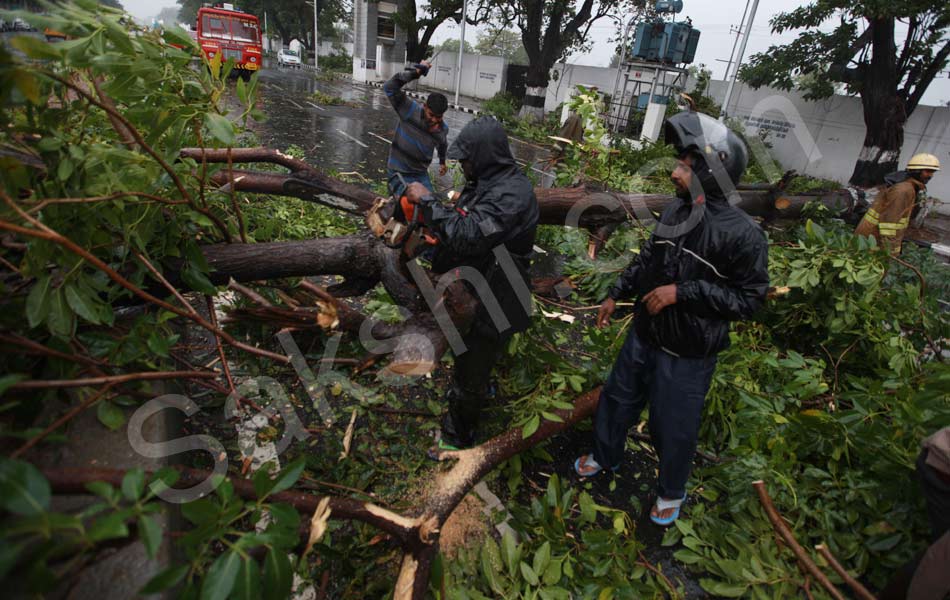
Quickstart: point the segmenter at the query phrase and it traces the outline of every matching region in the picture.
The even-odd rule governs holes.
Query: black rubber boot
[[[454,382],[446,394],[447,410],[442,419],[442,439],[444,443],[459,448],[466,448],[475,445],[476,437],[476,430],[482,399],[464,390],[457,382]]]

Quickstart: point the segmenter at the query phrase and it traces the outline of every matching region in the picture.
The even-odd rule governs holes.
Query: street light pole
[[[317,33],[317,3],[320,0],[313,0],[313,69],[320,69],[320,39]]]
[[[457,108],[459,104],[460,83],[462,63],[462,59],[464,51],[465,35],[465,29],[467,13],[467,8],[468,0],[463,0],[461,26],[460,43],[458,52],[457,63],[455,89],[455,94],[454,101]]]

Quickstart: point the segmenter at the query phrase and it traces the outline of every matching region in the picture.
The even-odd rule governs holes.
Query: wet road
[[[320,168],[348,172],[356,171],[371,181],[384,181],[390,143],[398,119],[382,88],[356,84],[347,79],[331,81],[318,80],[310,70],[280,68],[265,66],[260,75],[260,102],[268,120],[252,126],[260,138],[262,145],[283,150],[293,144],[304,149],[306,161]],[[511,139],[512,150],[519,162],[538,167],[548,152],[536,145]],[[449,127],[449,142],[453,141],[463,126],[475,118],[472,114],[449,110],[444,117]],[[461,181],[453,181],[453,169],[443,178],[438,177],[437,156],[430,168],[430,176],[439,189],[460,188]],[[312,97],[315,91],[342,98],[347,104],[338,106],[322,105]]]

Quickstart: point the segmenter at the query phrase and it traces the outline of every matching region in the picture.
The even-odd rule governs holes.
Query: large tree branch
[[[373,206],[378,196],[370,191],[329,177],[310,165],[267,148],[234,149],[234,162],[270,162],[293,168],[290,174],[268,173],[234,169],[235,189],[248,192],[292,196],[356,214],[363,214]],[[589,186],[572,188],[535,188],[541,211],[541,224],[582,226],[593,231],[611,223],[620,223],[635,218],[650,221],[655,213],[660,212],[673,197],[668,195],[603,192]],[[751,215],[767,219],[795,217],[806,202],[818,200],[833,208],[844,209],[850,207],[850,196],[843,191],[818,192],[796,196],[777,197],[778,190],[740,188],[739,193],[743,201],[737,206]],[[207,162],[224,163],[227,159],[227,150],[204,150]],[[300,273],[292,265],[304,262],[288,255],[287,267],[298,274],[328,274],[336,271]],[[246,274],[232,274],[239,281],[252,281],[253,264],[248,261]],[[215,184],[228,185],[227,172],[220,171],[211,178]],[[325,243],[318,239],[305,242],[295,242],[302,250]],[[232,253],[222,251],[223,255],[239,258],[247,249],[239,245]],[[222,272],[212,281],[226,282],[230,274],[227,268],[218,268]],[[201,149],[185,149],[184,156],[201,157]]]
[[[913,83],[913,91],[906,98],[906,111],[908,115],[912,113],[929,86],[942,69],[946,67],[947,62],[950,57],[950,41],[947,41],[934,57],[920,73]],[[909,78],[905,90],[910,89],[911,82]]]
[[[371,525],[389,534],[405,547],[412,547],[414,534],[418,527],[417,520],[407,518],[370,503],[339,497],[330,497],[331,520],[357,520]],[[96,481],[106,482],[119,488],[126,471],[114,469],[94,468],[62,468],[43,470],[44,475],[49,481],[53,492],[57,494],[87,494],[86,484]],[[313,514],[323,497],[303,492],[289,490],[270,495],[268,501],[288,503],[305,516]],[[212,472],[187,468],[178,468],[179,478],[175,487],[182,488],[192,487],[202,483],[212,476]],[[245,499],[253,500],[257,498],[252,481],[247,479],[229,478],[237,495]]]
[[[594,415],[601,389],[597,388],[578,397],[572,409],[554,411],[562,421],[544,420],[534,434],[524,439],[520,428],[508,431],[476,447],[466,450],[440,453],[440,460],[456,461],[450,470],[434,475],[430,494],[421,507],[409,516],[384,509],[374,504],[341,497],[329,497],[330,518],[337,520],[357,520],[371,525],[392,536],[405,551],[393,594],[396,600],[421,600],[426,597],[431,565],[438,551],[440,532],[446,521],[461,501],[483,477],[508,459],[570,428],[580,421]],[[122,470],[81,468],[77,469],[48,469],[43,471],[55,494],[87,494],[86,485],[94,481],[103,481],[119,487],[125,474]],[[288,503],[303,515],[311,515],[324,497],[289,489],[269,496],[268,501]],[[180,475],[176,487],[192,487],[206,481],[212,474],[207,471],[183,468],[177,469]],[[229,478],[236,494],[243,498],[252,500],[257,498],[252,481],[245,479]],[[304,518],[305,528],[310,526]]]
[[[234,347],[259,356],[272,359],[282,363],[289,363],[289,358],[240,342],[227,333],[216,328],[200,316],[179,308],[158,298],[136,286],[93,254],[70,239],[51,229],[24,212],[4,193],[0,191],[0,198],[23,218],[37,229],[31,229],[0,220],[0,228],[22,236],[49,241],[84,260],[101,271],[112,281],[142,299],[192,321],[202,327],[219,335]]]

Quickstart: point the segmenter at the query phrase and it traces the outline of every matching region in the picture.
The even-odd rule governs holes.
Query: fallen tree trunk
[[[282,174],[232,169],[235,191],[285,195],[319,203],[355,214],[363,214],[371,208],[378,197],[370,191],[326,175],[307,163],[267,148],[231,149],[232,163],[265,162],[290,168],[292,173]],[[674,198],[668,195],[622,193],[599,190],[589,185],[572,188],[534,188],[540,207],[540,222],[544,224],[577,226],[595,231],[609,225],[636,219],[650,221]],[[847,211],[853,207],[853,199],[845,189],[784,196],[782,189],[788,180],[784,179],[774,186],[742,186],[738,191],[741,200],[737,206],[752,216],[768,221],[784,218],[797,218],[803,206],[811,201],[819,201],[835,211]],[[182,150],[181,157],[212,163],[227,163],[229,151],[190,148]],[[219,170],[212,175],[211,181],[219,186],[231,185],[228,170]]]

